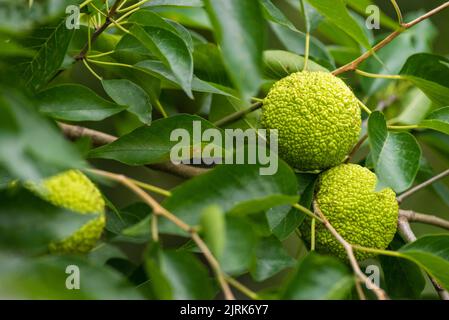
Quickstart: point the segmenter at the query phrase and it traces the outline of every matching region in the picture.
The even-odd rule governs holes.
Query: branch
[[[425,214],[419,213],[409,210],[399,210],[399,215],[405,218],[410,222],[417,222],[424,223],[443,228],[449,230],[449,221],[443,219],[436,216]]]
[[[401,215],[400,215],[398,219],[398,228],[399,232],[404,240],[409,243],[415,241],[416,237],[414,233],[411,228],[407,218]],[[435,279],[434,279],[428,275],[429,278],[432,284],[439,296],[440,296],[441,300],[449,300],[449,293],[445,290],[437,283]]]
[[[154,216],[161,216],[169,220],[181,229],[190,235],[192,239],[197,245],[214,271],[221,286],[225,297],[228,300],[233,300],[235,299],[229,286],[226,281],[226,277],[221,268],[218,262],[204,242],[193,227],[183,221],[160,205],[158,202],[126,176],[105,171],[93,169],[90,169],[89,172],[115,181],[120,183],[132,191],[148,204],[152,208]]]
[[[407,191],[406,191],[397,197],[397,201],[400,203],[406,198],[418,191],[445,177],[449,175],[449,169],[448,169],[429,179],[424,182],[413,187]]]
[[[261,102],[257,102],[253,104],[248,108],[234,113],[233,113],[219,120],[214,123],[215,126],[223,126],[231,123],[243,117],[247,114],[252,112],[262,107],[263,103]]]
[[[118,139],[117,137],[98,131],[75,125],[71,125],[62,123],[57,123],[62,130],[65,136],[70,139],[75,140],[81,137],[90,137],[94,146],[102,146],[111,143]],[[194,167],[182,164],[176,165],[170,162],[166,162],[168,163],[154,164],[147,165],[149,168],[173,174],[182,178],[191,178],[199,175],[204,173],[208,171],[208,169]]]
[[[324,225],[336,239],[344,248],[347,254],[350,263],[353,270],[355,274],[358,278],[357,285],[357,289],[360,295],[361,290],[360,286],[360,282],[365,283],[371,283],[371,288],[376,295],[379,300],[388,300],[389,298],[383,289],[382,289],[370,281],[366,275],[362,272],[354,255],[353,246],[344,239],[336,230],[330,223],[321,211],[316,201],[314,201],[314,208],[316,212],[321,218]],[[363,300],[363,293],[361,297]]]
[[[104,23],[94,32],[90,40],[90,44],[93,44],[97,39],[102,32],[104,32],[113,21],[112,19],[115,14],[117,13],[117,10],[123,0],[116,0],[114,4],[109,11],[106,18]],[[75,60],[79,61],[84,59],[89,49],[89,42],[87,42],[84,46],[80,52],[75,58]]]
[[[393,32],[388,36],[376,45],[370,50],[366,52],[359,57],[345,65],[337,69],[332,72],[333,75],[338,75],[345,72],[357,69],[360,64],[371,56],[376,52],[387,45],[397,37],[403,32],[424,20],[436,14],[449,6],[449,1],[436,8],[416,19],[408,23],[403,23],[399,29]]]

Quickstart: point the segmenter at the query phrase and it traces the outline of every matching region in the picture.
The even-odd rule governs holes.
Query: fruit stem
[[[303,206],[297,203],[296,203],[291,206],[293,207],[307,215],[313,219],[315,219],[321,222],[323,222],[324,221],[310,210]]]
[[[397,80],[404,79],[404,77],[400,75],[390,75],[376,74],[367,72],[357,69],[356,68],[355,72],[360,75],[371,78],[391,79],[395,79]]]

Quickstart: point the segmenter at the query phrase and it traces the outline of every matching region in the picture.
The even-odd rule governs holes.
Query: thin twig
[[[405,199],[420,190],[447,176],[449,176],[449,169],[447,169],[439,174],[417,185],[406,191],[397,197],[397,201],[400,203]]]
[[[115,2],[109,11],[106,18],[104,23],[96,30],[88,41],[77,56],[76,55],[75,60],[83,60],[85,57],[89,49],[89,46],[93,44],[97,39],[100,35],[100,34],[104,32],[112,22],[111,18],[115,15],[120,4],[123,0],[116,0]]]
[[[413,231],[410,226],[408,219],[405,217],[400,215],[398,219],[398,228],[399,232],[404,240],[409,243],[414,241],[417,239]],[[429,278],[433,286],[438,294],[442,300],[449,300],[449,293],[441,287],[437,281],[428,275]]]
[[[71,140],[75,140],[81,137],[90,137],[94,146],[102,146],[111,143],[118,139],[117,137],[98,131],[75,125],[71,125],[62,123],[57,123],[62,130],[65,136]],[[146,165],[151,169],[165,172],[173,174],[182,178],[190,178],[206,173],[209,169],[200,168],[182,164],[177,165],[170,162],[155,164]]]
[[[349,71],[354,70],[364,61],[370,57],[376,52],[387,45],[402,33],[406,30],[410,28],[424,20],[436,14],[449,6],[449,1],[448,1],[418,18],[408,23],[403,23],[399,29],[393,32],[381,41],[370,50],[366,52],[359,57],[345,65],[333,71],[332,74],[337,75]]]
[[[207,246],[197,233],[195,229],[173,214],[160,205],[157,201],[137,185],[130,179],[123,175],[113,173],[101,170],[93,169],[89,169],[88,172],[113,180],[120,183],[132,191],[137,195],[151,207],[154,215],[163,217],[169,220],[181,229],[190,235],[193,240],[197,245],[214,271],[221,286],[225,297],[228,300],[233,300],[235,299],[232,293],[219,264]]]
[[[405,218],[410,222],[416,222],[428,224],[439,227],[449,230],[449,221],[446,220],[433,215],[424,214],[415,212],[411,210],[401,210],[403,209],[399,210],[399,215]]]
[[[238,120],[248,114],[262,107],[263,103],[259,102],[255,102],[257,103],[252,104],[249,108],[233,113],[219,120],[214,123],[215,126],[223,126],[229,124]]]
[[[360,286],[360,282],[366,284],[371,283],[371,288],[376,295],[379,300],[388,300],[389,298],[383,289],[382,289],[375,284],[370,281],[368,277],[362,272],[355,257],[352,245],[345,240],[336,230],[330,223],[321,211],[316,201],[314,201],[314,209],[317,215],[321,217],[321,219],[324,225],[335,238],[344,248],[347,254],[350,263],[353,270],[355,274],[358,278],[356,281],[356,285]],[[359,298],[363,299],[364,295]]]
[[[253,300],[259,300],[261,299],[258,294],[253,291],[235,279],[231,277],[226,277],[226,281],[230,284],[235,288]]]

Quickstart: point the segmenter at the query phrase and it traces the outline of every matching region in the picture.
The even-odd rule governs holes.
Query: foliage
[[[449,233],[417,228],[418,239],[409,227],[415,221],[449,229],[444,214],[405,215],[404,208],[414,203],[403,200],[431,184],[429,199],[436,199],[447,212],[449,188],[442,180],[449,172],[435,175],[449,164],[449,53],[433,48],[441,32],[430,18],[449,6],[432,1],[438,9],[427,17],[424,11],[404,13],[404,21],[398,21],[390,12],[381,12],[380,30],[366,29],[364,9],[375,1],[325,0],[158,0],[0,1],[0,294],[3,298],[66,299],[167,299],[262,298],[279,299],[438,298],[437,291],[426,288],[427,274],[438,285],[441,298],[449,288]],[[307,214],[306,226],[324,223],[319,228],[332,230],[313,205],[318,172],[300,172],[279,158],[274,175],[260,175],[261,164],[170,164],[174,129],[183,129],[195,136],[194,123],[201,125],[200,135],[212,128],[226,136],[226,129],[261,129],[259,106],[274,83],[292,73],[303,70],[329,72],[339,76],[351,88],[362,111],[362,130],[358,143],[345,160],[365,166],[375,172],[378,179],[377,190],[389,187],[399,196],[399,230],[387,251],[350,245],[350,249],[370,252],[375,258],[355,265],[333,256],[317,253],[296,236]],[[106,227],[94,250],[82,255],[54,255],[48,251],[49,244],[65,239],[86,223],[89,218],[41,199],[26,186],[71,169],[81,170],[98,184],[106,203]],[[358,267],[368,265],[381,267],[380,289],[370,290],[363,285]],[[83,285],[80,290],[66,290],[67,266],[78,266]],[[190,152],[186,162],[208,147],[202,143],[189,142],[183,147]],[[79,21],[66,8],[71,4],[80,9]],[[227,155],[230,150],[217,148]]]

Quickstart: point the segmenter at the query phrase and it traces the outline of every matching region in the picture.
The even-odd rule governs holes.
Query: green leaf
[[[202,7],[203,5],[203,1],[201,0],[153,0],[149,2],[144,5],[150,7],[155,6],[167,6],[196,7]]]
[[[198,116],[193,115],[181,114],[169,118],[161,119],[154,121],[151,126],[144,126],[139,128],[109,144],[92,150],[89,155],[92,158],[112,159],[130,165],[140,165],[164,162],[170,160],[170,153],[175,146],[182,142],[183,147],[201,146],[201,141],[179,141],[179,137],[171,139],[172,132],[177,129],[181,130],[184,129],[189,133],[189,137],[193,137],[194,125],[194,121],[201,125],[201,133],[210,128],[215,128],[211,123]]]
[[[34,103],[16,89],[0,87],[0,165],[14,178],[19,178],[25,180],[37,180],[57,173],[62,170],[70,168],[81,168],[86,165],[76,148],[65,139],[54,125],[45,119],[36,111]]]
[[[273,31],[287,50],[292,52],[303,56],[305,53],[305,43],[306,34],[299,31],[294,31],[281,25],[273,23],[270,23],[270,26]],[[316,37],[310,36],[310,57],[320,64],[326,68],[331,69],[335,69],[335,64],[333,59],[326,47],[322,42],[315,38]]]
[[[119,105],[126,106],[128,111],[136,115],[142,123],[149,125],[152,119],[152,107],[150,98],[143,89],[134,83],[126,79],[116,79],[112,80],[102,80],[103,87],[107,94]]]
[[[260,0],[265,18],[271,21],[286,27],[294,31],[298,31],[294,25],[287,18],[282,12],[282,11],[275,6],[270,0]]]
[[[134,67],[141,71],[167,81],[170,84],[176,88],[180,88],[181,84],[176,78],[170,70],[164,66],[161,62],[157,61],[149,60],[139,61]],[[210,93],[228,96],[231,96],[231,94],[225,91],[231,91],[231,89],[219,86],[219,85],[207,82],[197,78],[194,74],[192,82],[192,90],[197,92],[201,92]]]
[[[432,103],[424,93],[418,88],[414,87],[404,95],[401,98],[401,104],[403,108],[402,112],[396,117],[391,121],[403,124],[409,125],[413,125],[421,122],[428,114],[432,107]]]
[[[224,214],[219,206],[211,206],[204,209],[201,215],[201,220],[200,218],[201,226],[201,232],[204,236],[206,243],[211,250],[214,255],[217,259],[221,259],[225,247],[226,239],[226,223]]]
[[[130,285],[124,277],[109,267],[103,266],[93,265],[87,262],[81,257],[49,256],[30,258],[26,258],[15,255],[4,253],[0,253],[0,259],[2,262],[0,265],[0,295],[7,299],[79,299],[104,300],[127,299],[142,299],[143,297],[141,293]],[[66,283],[70,285],[74,283],[68,278],[77,274],[72,269],[68,269],[69,266],[79,267],[80,286],[79,290],[68,290]]]
[[[304,215],[296,209],[290,206],[287,205],[283,206],[271,207],[266,214],[270,229],[277,238],[281,240],[285,240],[301,223],[304,219]],[[298,185],[298,193],[300,196],[300,204],[308,208],[310,207],[312,202],[315,188],[315,182],[318,175],[302,173],[304,174],[296,174]]]
[[[419,127],[432,129],[449,135],[449,107],[446,107],[435,110],[427,116],[425,120],[421,121],[419,125]]]
[[[367,7],[371,5],[377,5],[373,2],[375,1],[367,0],[345,0],[345,1],[349,7],[356,11],[360,14],[364,16],[367,16]],[[381,11],[380,14],[380,21],[379,21],[381,26],[386,27],[392,30],[396,30],[399,26],[397,22]]]
[[[449,235],[445,234],[443,235],[432,235],[424,236],[411,243],[404,246],[398,251],[402,257],[412,261],[416,263],[438,281],[438,282],[445,290],[449,290],[449,273],[446,271],[449,270]]]
[[[298,266],[286,285],[282,298],[300,300],[304,299],[311,300],[327,300],[342,299],[346,297],[349,293],[354,284],[354,276],[348,269],[348,267],[338,260],[334,258],[326,256],[321,256],[315,253],[311,253],[299,262]]]
[[[146,257],[146,269],[150,279],[152,288],[156,297],[163,300],[172,299],[178,300],[193,299],[210,299],[214,297],[215,293],[215,289],[209,276],[208,269],[196,259],[194,255],[186,251],[168,250],[161,250],[158,245],[153,244]]]
[[[129,17],[128,21],[143,26],[150,27],[154,27],[164,29],[173,33],[177,35],[184,40],[190,51],[192,51],[193,47],[192,39],[190,33],[181,25],[174,22],[166,20],[153,11],[143,9],[136,12]]]
[[[408,58],[400,73],[403,77],[409,80],[423,91],[432,101],[440,106],[447,106],[449,99],[449,59],[435,55],[422,53],[420,54],[416,54]]]
[[[292,171],[280,158],[277,172],[272,175],[260,175],[260,165],[220,165],[210,171],[184,183],[172,190],[172,195],[162,203],[165,208],[189,224],[194,225],[198,224],[202,210],[211,205],[219,205],[225,213],[231,212],[235,215],[242,215],[267,209],[274,205],[291,204],[297,201],[297,190],[296,179]],[[177,227],[164,219],[159,226],[161,232],[183,234]]]
[[[75,84],[64,84],[55,86],[41,92],[37,95],[37,99],[40,111],[45,114],[57,119],[73,121],[99,121],[123,111],[126,107],[112,103],[102,98],[90,89],[84,86]]]
[[[231,79],[240,92],[242,97],[246,101],[250,97],[255,94],[258,89],[261,81],[262,52],[264,44],[264,35],[265,29],[261,9],[258,1],[242,1],[238,0],[218,1],[213,1],[207,0],[205,2],[208,13],[214,27],[214,33],[218,43],[222,51],[224,62],[227,68]]]
[[[48,81],[51,80],[61,66],[64,60],[64,58],[74,32],[74,30],[68,29],[65,24],[65,18],[45,40],[40,46],[36,54],[28,64],[23,73],[23,78],[27,80],[27,85],[36,91],[40,89],[47,84]]]
[[[385,280],[385,284],[388,295],[393,299],[418,299],[425,286],[426,282],[420,269],[412,262],[405,260],[399,260],[393,257],[387,256],[381,256],[379,257],[383,271]],[[390,245],[390,249],[397,250],[405,244],[397,235]]]
[[[437,34],[437,30],[429,20],[426,20],[401,34],[392,42],[381,50],[376,53],[376,55],[370,58],[360,66],[360,69],[369,72],[379,74],[398,74],[405,63],[410,56],[416,53],[430,51],[432,47],[432,42],[435,38]],[[365,91],[369,95],[373,95],[379,92],[394,81],[390,79],[375,78],[361,77],[361,84]],[[410,21],[418,17],[421,14],[418,12],[404,17],[405,21]],[[388,35],[382,34],[376,37],[376,43],[382,40]]]
[[[376,174],[378,178],[378,189],[385,187],[391,187],[397,194],[409,188],[413,183],[419,168],[419,164],[421,156],[421,150],[416,140],[411,134],[404,132],[388,132],[384,116],[381,112],[377,111],[371,114],[368,121],[368,133],[371,152]]]
[[[250,222],[243,218],[226,215],[226,222],[225,243],[222,255],[219,260],[220,265],[225,272],[231,275],[239,275],[248,271],[253,260],[255,250],[257,242],[256,235]]]
[[[333,23],[337,27],[343,30],[349,35],[356,41],[362,45],[367,49],[371,48],[368,40],[365,34],[362,29],[349,13],[344,2],[341,0],[307,0],[312,6],[316,8],[319,12]]]
[[[272,236],[265,238],[261,239],[256,249],[256,256],[255,261],[251,269],[251,274],[253,278],[257,281],[262,281],[267,279],[273,276],[282,270],[291,267],[295,264],[295,260],[287,254],[282,244],[279,240]]]
[[[144,45],[149,50],[159,58],[173,73],[175,77],[179,82],[182,88],[191,99],[192,95],[193,61],[192,55],[184,41],[176,34],[165,29],[153,27],[142,27],[138,25],[134,25],[130,30],[130,33]]]
[[[96,218],[96,215],[84,215],[53,206],[30,193],[25,190],[4,190],[0,192],[0,201],[2,204],[0,208],[0,249],[26,252],[28,254],[35,254],[47,252],[50,242],[62,240],[72,234],[91,219]]]
[[[277,80],[285,77],[294,72],[302,71],[304,67],[304,58],[296,54],[290,52],[279,50],[268,50],[264,52],[264,76],[270,79],[275,79]],[[328,70],[320,65],[312,61],[309,61],[308,68],[309,71],[319,71],[328,72]]]

